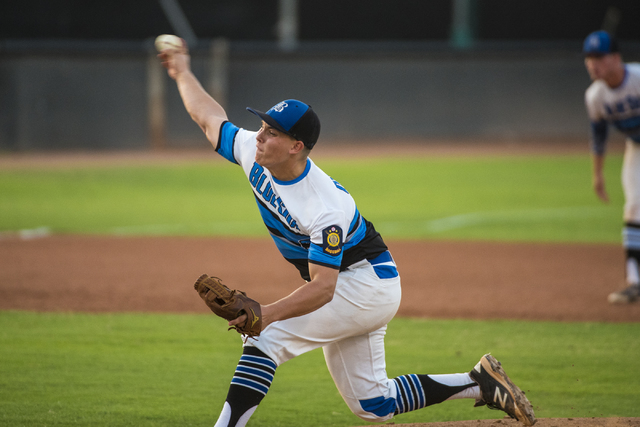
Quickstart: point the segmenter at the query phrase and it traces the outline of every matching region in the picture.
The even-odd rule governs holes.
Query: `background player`
[[[387,324],[395,315],[401,300],[400,278],[394,261],[379,233],[360,213],[347,190],[319,169],[308,156],[320,134],[320,121],[312,108],[303,102],[291,99],[279,103],[266,112],[248,109],[263,121],[258,133],[238,128],[227,120],[226,112],[202,87],[190,70],[190,62],[185,43],[183,49],[166,49],[159,55],[170,76],[175,80],[187,111],[200,126],[218,153],[242,168],[250,183],[263,220],[281,254],[298,269],[304,282],[296,291],[274,303],[261,306],[263,331],[260,336],[246,342],[216,426],[244,426],[268,391],[278,366],[303,353],[321,347],[332,378],[349,408],[363,420],[384,422],[395,415],[452,399],[471,398],[476,400],[476,406],[486,405],[500,409],[527,425],[533,425],[535,419],[531,405],[521,391],[508,378],[492,355],[484,355],[471,372],[445,375],[404,375],[390,380],[386,374],[384,339]],[[243,323],[245,315],[229,322],[230,326]]]
[[[640,259],[640,144],[640,77],[640,63],[624,64],[615,37],[604,31],[596,31],[586,37],[583,47],[586,68],[593,82],[586,91],[585,96],[586,107],[591,124],[593,171],[593,186],[598,198],[607,203],[609,198],[605,185],[603,170],[608,132],[608,125],[612,124],[627,136],[622,173],[622,181],[625,198],[624,213],[623,244],[626,254],[626,276],[627,288],[610,294],[608,298],[610,303],[628,303],[636,301],[640,298],[640,280],[638,268]]]

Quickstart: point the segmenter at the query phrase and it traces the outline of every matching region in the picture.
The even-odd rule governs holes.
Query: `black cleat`
[[[640,285],[629,285],[626,289],[619,291],[611,293],[608,297],[608,301],[612,304],[626,304],[634,302],[640,300]]]
[[[498,409],[503,411],[513,418],[521,422],[526,426],[533,426],[537,421],[531,404],[522,391],[511,381],[502,368],[500,362],[496,360],[492,355],[486,353],[470,373],[471,378],[479,385],[482,398],[476,401],[475,406],[481,406],[485,405],[492,409]]]

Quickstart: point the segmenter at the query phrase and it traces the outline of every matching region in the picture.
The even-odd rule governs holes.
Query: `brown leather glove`
[[[228,329],[236,329],[236,331],[249,337],[255,337],[259,336],[262,329],[261,310],[260,304],[256,301],[246,296],[245,292],[237,290],[232,290],[223,284],[219,278],[202,274],[194,284],[195,289],[206,304],[215,314],[227,320],[232,320],[237,318],[244,314],[248,317],[244,324],[234,326]]]

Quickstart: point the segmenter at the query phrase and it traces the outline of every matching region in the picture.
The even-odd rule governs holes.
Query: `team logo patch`
[[[327,227],[323,231],[323,251],[328,254],[334,256],[339,255],[342,251],[342,247],[343,243],[342,238],[342,229],[336,225]]]

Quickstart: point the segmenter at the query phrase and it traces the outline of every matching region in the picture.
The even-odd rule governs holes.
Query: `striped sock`
[[[269,389],[277,366],[274,361],[255,347],[244,347],[243,354],[240,359],[233,378],[231,384],[249,388],[259,393],[264,397]]]
[[[397,394],[396,401],[396,408],[395,415],[415,410],[420,409],[426,406],[426,397],[424,393],[424,390],[418,377],[415,373],[394,378],[393,381],[395,382]]]
[[[238,364],[232,380],[223,410],[215,426],[220,427],[243,427],[248,421],[250,417],[269,390],[277,367],[274,361],[257,348],[248,346],[243,348],[243,353]]]
[[[427,406],[439,403],[453,397],[475,397],[478,392],[464,393],[465,390],[478,386],[468,374],[428,375],[424,375],[411,374],[394,378],[397,393],[395,415],[423,408]]]

